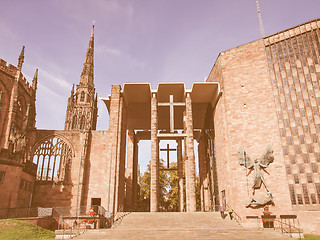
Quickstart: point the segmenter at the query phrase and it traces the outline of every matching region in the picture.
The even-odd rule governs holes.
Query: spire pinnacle
[[[94,45],[94,21],[93,24],[90,39],[87,50],[85,60],[83,66],[83,68],[80,79],[80,85],[93,86],[93,69]]]
[[[37,68],[32,82],[32,88],[35,90],[37,90],[38,74],[38,70]]]
[[[18,60],[18,64],[17,68],[21,71],[23,63],[24,63],[24,56],[25,46],[23,46],[19,57]]]
[[[71,96],[75,95],[74,94],[74,84],[73,84],[71,92]]]

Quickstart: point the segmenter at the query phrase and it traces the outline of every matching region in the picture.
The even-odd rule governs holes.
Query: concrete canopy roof
[[[158,102],[169,102],[170,95],[173,95],[173,98],[174,102],[184,102],[185,98],[185,91],[186,93],[185,84],[183,83],[174,82],[172,83],[158,83],[157,92]]]
[[[150,130],[151,120],[151,97],[154,92],[157,95],[158,103],[169,103],[170,99],[170,95],[173,95],[173,103],[184,103],[186,95],[189,92],[191,97],[193,110],[193,119],[194,129],[203,129],[207,118],[213,118],[213,111],[219,99],[220,89],[219,83],[213,82],[199,82],[193,83],[191,90],[185,89],[185,83],[172,82],[174,83],[159,83],[157,89],[152,91],[150,83],[124,83],[122,92],[127,108],[127,125],[128,129],[137,129]],[[158,106],[158,130],[169,130],[170,116],[169,106]],[[185,106],[174,106],[174,127],[176,130],[183,129],[183,113],[185,110]],[[110,96],[109,99],[102,98],[110,112]]]

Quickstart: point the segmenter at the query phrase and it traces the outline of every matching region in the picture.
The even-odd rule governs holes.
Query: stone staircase
[[[265,230],[261,229],[248,229],[242,228],[235,220],[231,221],[228,217],[224,219],[221,218],[220,213],[214,212],[210,212],[206,213],[202,212],[188,213],[161,212],[155,213],[138,213],[134,212],[124,216],[119,225],[115,228],[107,229],[89,230],[75,239],[140,239],[163,239],[167,240],[178,239],[242,239],[250,240],[275,239],[290,239],[292,238],[282,235],[279,231],[272,229]]]

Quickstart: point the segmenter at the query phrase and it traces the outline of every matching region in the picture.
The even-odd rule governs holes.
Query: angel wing
[[[240,165],[244,165],[244,167],[249,169],[250,168],[253,166],[253,162],[244,150],[244,147],[243,146],[238,149],[238,155],[239,163]]]
[[[260,165],[261,164],[265,166],[267,166],[274,161],[273,149],[272,149],[271,145],[268,145],[267,149],[265,151],[261,157],[260,161]]]

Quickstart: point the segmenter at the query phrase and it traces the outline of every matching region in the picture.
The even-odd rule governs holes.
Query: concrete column
[[[210,165],[208,151],[208,138],[205,134],[204,136],[204,155],[205,159],[204,163],[205,171],[205,177],[203,181],[204,189],[204,197],[205,211],[211,211],[212,209],[211,195],[210,176]]]
[[[198,147],[199,166],[200,186],[201,206],[201,211],[209,211],[211,206],[210,195],[208,172],[207,163],[206,143],[206,139],[204,135],[200,139]]]
[[[200,201],[201,211],[203,212],[205,208],[204,197],[204,190],[203,181],[205,178],[205,166],[204,168],[205,162],[205,156],[203,152],[204,150],[204,148],[203,135],[199,141],[198,148],[199,172],[200,188]]]
[[[204,180],[204,197],[205,207],[205,211],[211,211],[212,207],[211,195],[210,180],[209,170],[207,167],[206,178]]]
[[[177,143],[178,143],[177,148],[177,154],[178,172],[178,183],[179,201],[179,211],[182,212],[183,212],[184,208],[184,194],[183,171],[183,167],[182,150],[182,140],[178,138]]]
[[[187,150],[186,152],[187,147],[187,143],[186,139],[188,138],[184,137],[184,150],[183,154],[184,162],[183,160],[185,172],[185,179],[186,197],[186,209],[187,207],[188,209],[187,204],[190,203],[189,196],[189,194],[187,194],[187,189],[189,189],[189,178],[186,177],[189,176],[189,172],[188,163],[187,158],[188,160],[187,154]],[[186,113],[184,110],[183,116],[184,128],[184,132],[186,132]]]
[[[159,145],[157,136],[158,128],[158,115],[157,98],[155,93],[152,94],[151,105],[151,173],[150,194],[150,211],[153,212],[157,212],[159,208]]]
[[[135,138],[134,149],[133,167],[133,172],[132,191],[133,197],[132,201],[134,209],[135,211],[137,206],[138,200],[138,189],[139,191],[138,184],[138,143],[136,139]]]
[[[134,148],[135,144],[134,139],[135,138],[133,129],[129,129],[128,131],[127,150],[127,158],[126,177],[127,178],[126,185],[126,199],[125,203],[126,207],[126,211],[132,211],[133,199],[133,186],[134,158]]]
[[[186,151],[187,155],[186,174],[186,180],[188,184],[186,188],[187,200],[187,211],[190,212],[195,212],[196,210],[196,189],[195,176],[196,172],[195,165],[194,146],[193,139],[193,125],[192,104],[190,94],[188,92],[185,100],[186,102],[186,115],[185,119],[186,131]]]

